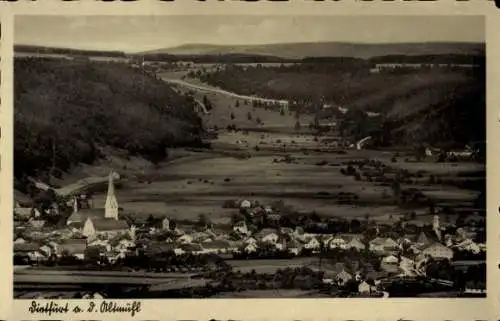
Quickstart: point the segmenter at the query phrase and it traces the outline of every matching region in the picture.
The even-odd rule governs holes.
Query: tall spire
[[[441,240],[441,229],[440,225],[439,216],[437,215],[436,214],[433,218],[433,229],[436,234],[437,237],[440,242]]]
[[[78,201],[76,195],[73,199],[73,213],[77,213],[79,209],[78,205]]]
[[[119,219],[118,218],[118,203],[115,194],[114,182],[113,181],[115,176],[117,176],[118,175],[114,172],[109,173],[108,187],[108,191],[106,199],[105,208],[105,218]]]

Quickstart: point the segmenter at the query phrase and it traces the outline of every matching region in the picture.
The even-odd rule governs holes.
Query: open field
[[[405,212],[395,206],[392,197],[382,197],[392,193],[390,187],[366,181],[357,181],[351,176],[345,176],[339,172],[343,162],[368,158],[381,160],[392,166],[425,171],[430,175],[445,175],[450,178],[458,174],[481,170],[485,168],[478,164],[460,163],[455,166],[451,164],[423,163],[390,163],[389,159],[393,153],[367,150],[351,151],[344,155],[332,153],[312,153],[305,155],[299,151],[303,148],[315,149],[318,143],[313,141],[307,136],[300,137],[276,134],[265,135],[265,140],[271,142],[266,147],[274,147],[273,152],[257,151],[251,150],[260,138],[260,134],[250,132],[248,136],[237,134],[221,134],[213,146],[231,146],[237,150],[248,151],[252,156],[247,159],[239,159],[214,153],[200,153],[164,165],[155,170],[150,181],[129,181],[118,193],[119,202],[126,212],[132,212],[138,215],[166,215],[175,219],[196,220],[200,214],[205,214],[215,223],[229,223],[229,219],[234,210],[222,208],[223,202],[228,199],[253,199],[267,204],[280,199],[300,211],[308,212],[315,211],[319,214],[327,216],[338,216],[350,218],[362,218],[368,213],[374,219],[385,221],[391,218],[396,219]],[[458,202],[463,205],[471,206],[478,192],[446,185],[428,184],[424,176],[422,182],[403,186],[417,188],[425,194],[439,202]],[[338,205],[333,195],[340,192],[356,193],[359,197],[355,205]],[[274,163],[273,160],[288,152],[296,158],[296,163]],[[285,142],[295,141],[298,146],[292,146],[285,152],[280,150],[281,143],[274,143],[279,140]],[[98,195],[95,200],[95,206],[104,206],[104,195]],[[322,167],[317,163],[322,161],[327,162]],[[245,140],[249,143],[236,143]]]
[[[162,279],[175,279],[192,277],[198,274],[190,273],[178,273],[156,272],[136,271],[132,272],[124,271],[104,271],[82,270],[72,270],[64,267],[54,268],[55,267],[47,268],[42,268],[39,267],[35,268],[31,268],[15,269],[15,275],[36,275],[45,277],[46,276],[60,275],[75,276],[80,276],[121,277],[123,278],[132,277],[157,278]]]
[[[305,298],[309,297],[314,298],[327,297],[329,296],[323,295],[313,290],[313,291],[293,289],[278,289],[274,290],[247,290],[242,292],[238,292],[222,293],[210,298]]]
[[[318,268],[318,259],[308,258],[295,258],[291,259],[285,259],[281,260],[277,259],[273,260],[265,259],[267,260],[229,260],[225,262],[231,265],[234,271],[239,271],[242,273],[248,273],[253,271],[254,269],[256,273],[275,273],[277,269],[294,268],[298,268],[306,266],[312,268]]]

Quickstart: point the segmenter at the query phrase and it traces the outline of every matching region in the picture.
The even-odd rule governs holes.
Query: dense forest
[[[15,161],[15,177],[20,178],[27,174],[32,175],[48,169],[54,161],[57,168],[64,171],[81,162],[90,163],[100,157],[99,146],[109,146],[126,150],[131,154],[138,154],[153,161],[159,161],[167,156],[167,149],[174,146],[199,145],[203,128],[201,120],[192,108],[194,102],[188,98],[177,94],[165,83],[140,71],[122,64],[91,62],[72,62],[54,59],[22,58],[14,61],[15,121],[14,153]]]

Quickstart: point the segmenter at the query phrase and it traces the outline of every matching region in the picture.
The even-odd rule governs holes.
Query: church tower
[[[76,196],[73,199],[73,213],[77,213],[79,209],[78,200]]]
[[[109,176],[108,186],[108,190],[105,205],[105,218],[118,220],[118,203],[115,195],[115,191],[113,179],[116,174],[117,173],[111,172]]]
[[[436,214],[433,218],[433,229],[436,234],[437,238],[441,241],[441,230],[439,216],[437,215]]]

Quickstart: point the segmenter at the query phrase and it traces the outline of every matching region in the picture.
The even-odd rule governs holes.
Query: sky
[[[485,30],[483,18],[478,16],[255,16],[205,16],[15,16],[14,43],[19,44],[83,49],[96,50],[116,50],[128,52],[136,52],[166,48],[187,44],[236,45],[250,45],[276,43],[307,42],[324,42],[329,41],[359,43],[437,42],[485,42]]]

